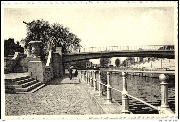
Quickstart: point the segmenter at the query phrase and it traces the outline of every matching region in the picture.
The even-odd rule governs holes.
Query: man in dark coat
[[[68,69],[69,73],[69,77],[71,81],[72,78],[72,74],[73,68],[71,65]]]
[[[76,78],[78,74],[77,68],[75,71],[75,74],[74,74]]]

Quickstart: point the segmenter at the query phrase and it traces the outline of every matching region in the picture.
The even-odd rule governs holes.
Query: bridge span
[[[91,59],[105,58],[116,57],[150,57],[165,58],[174,59],[175,57],[174,45],[148,45],[146,46],[115,46],[107,47],[101,48],[103,47],[97,47],[83,48],[78,51],[67,54],[63,54],[63,62],[69,62],[82,60]]]

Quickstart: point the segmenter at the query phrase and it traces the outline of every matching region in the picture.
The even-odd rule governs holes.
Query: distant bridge
[[[118,46],[102,47],[98,47],[82,48],[79,50],[72,53],[67,54],[63,54],[63,62],[68,62],[92,59],[104,58],[117,57],[150,57],[165,58],[174,59],[175,57],[174,45],[147,45],[145,46]]]

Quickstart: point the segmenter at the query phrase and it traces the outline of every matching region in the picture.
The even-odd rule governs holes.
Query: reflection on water
[[[126,76],[127,84],[127,89],[128,93],[135,97],[139,98],[145,101],[146,102],[151,104],[155,106],[160,106],[161,101],[161,97],[160,90],[161,90],[160,86],[160,82],[158,78],[145,77],[141,77],[137,76],[128,75]],[[130,98],[129,101],[129,110],[135,114],[157,114],[158,112],[158,111],[140,102]],[[174,80],[170,80],[169,82],[168,93],[168,100],[170,107],[174,112],[175,110],[175,84]],[[121,91],[122,91],[122,77],[120,73],[112,73],[110,76],[110,80],[112,87],[113,87]],[[118,92],[114,90],[112,90],[112,97],[121,104],[121,93]]]

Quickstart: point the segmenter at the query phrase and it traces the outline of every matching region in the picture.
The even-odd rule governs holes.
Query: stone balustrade
[[[153,108],[159,111],[159,114],[174,114],[170,108],[168,104],[168,84],[167,79],[168,81],[168,76],[164,74],[160,74],[159,77],[161,88],[161,106],[158,107],[150,104],[136,97],[129,94],[128,93],[127,89],[126,74],[128,73],[122,72],[121,71],[122,77],[122,83],[123,81],[122,89],[124,90],[120,91],[119,90],[114,88],[111,86],[110,77],[111,74],[109,70],[107,73],[107,84],[103,84],[101,80],[101,71],[95,70],[81,70],[80,73],[80,77],[79,77],[81,82],[84,82],[90,85],[90,87],[93,87],[93,91],[97,91],[97,87],[98,89],[99,97],[102,97],[102,86],[106,86],[107,90],[106,99],[106,104],[111,104],[113,99],[112,96],[111,91],[114,90],[115,90],[121,93],[122,94],[122,98],[121,113],[124,114],[128,114],[132,113],[129,110],[129,97],[143,103],[148,106]],[[96,74],[98,71],[99,76],[98,77],[98,81],[96,78]]]

